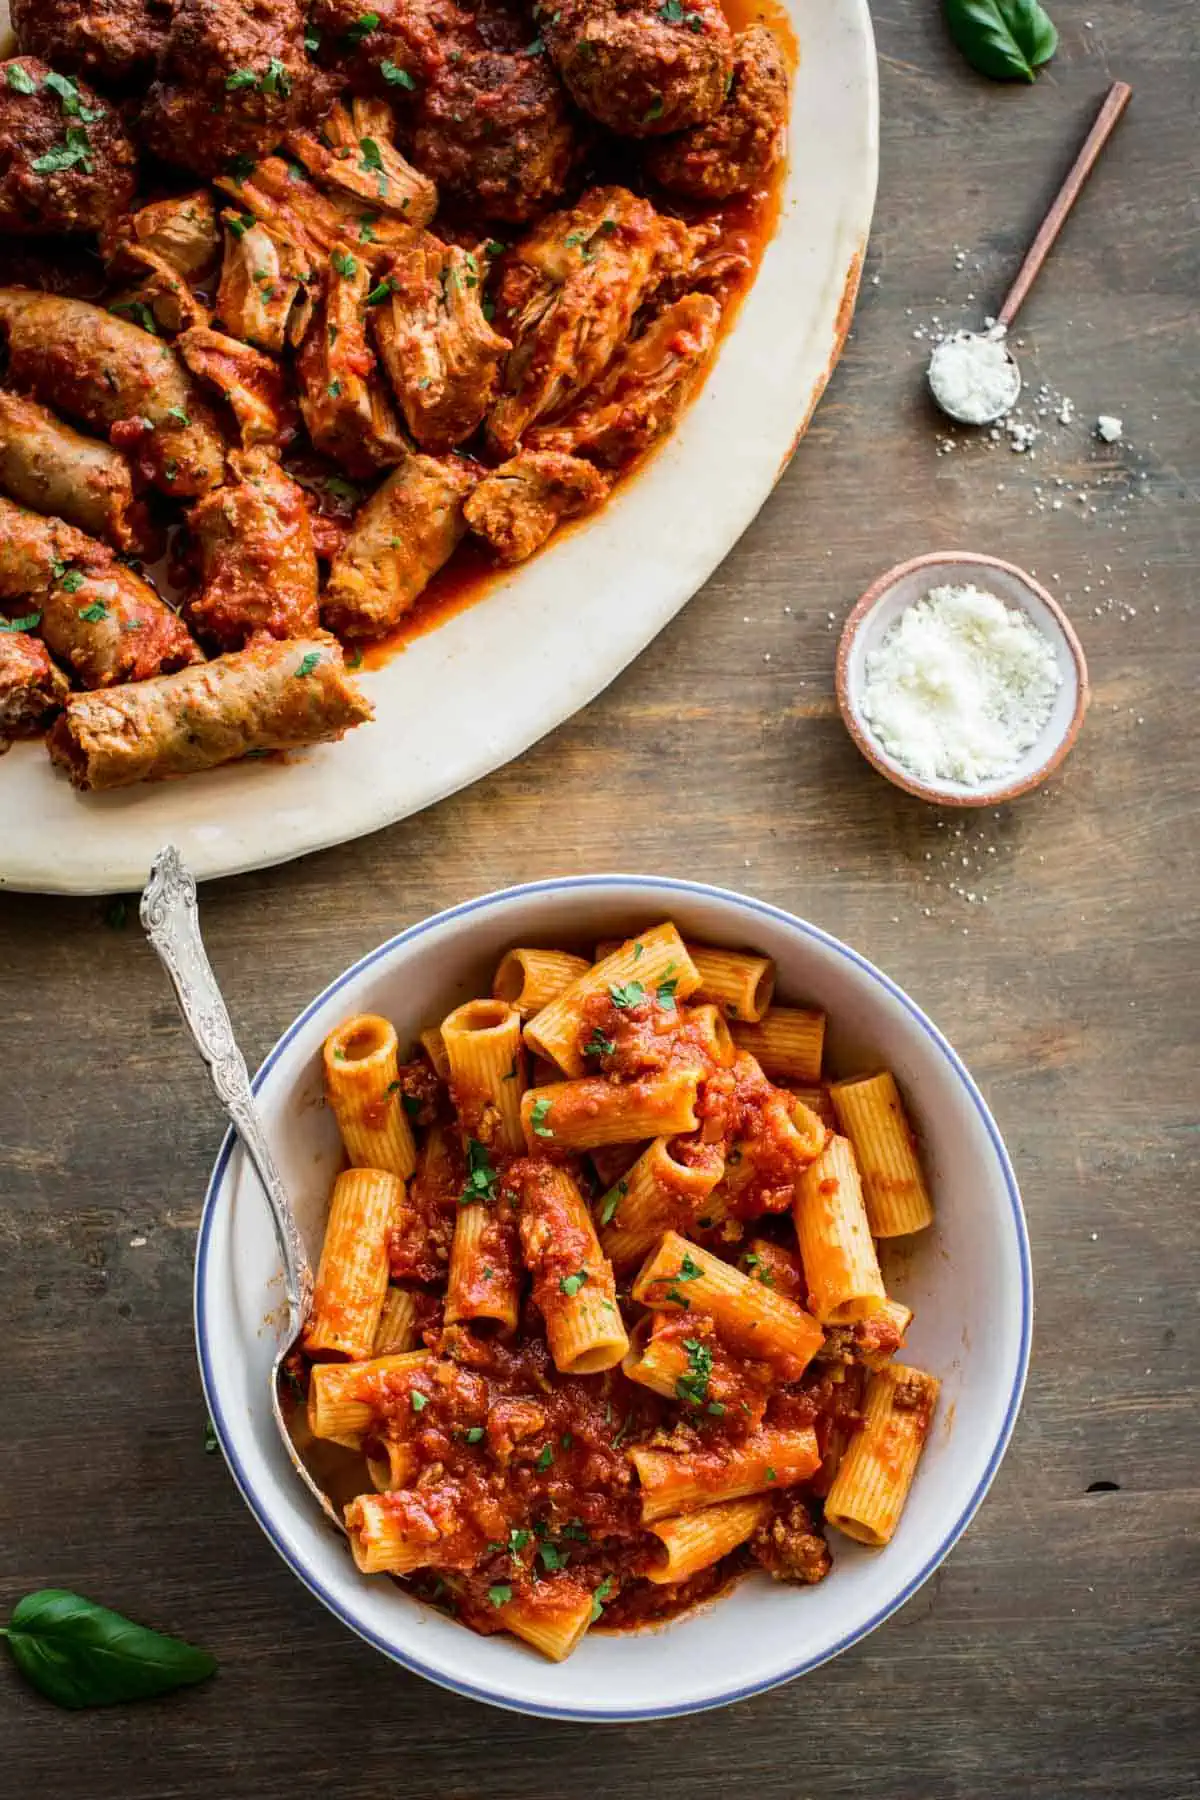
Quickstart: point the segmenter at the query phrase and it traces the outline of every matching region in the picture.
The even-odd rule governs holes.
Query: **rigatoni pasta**
[[[836,1082],[831,1089],[832,1102],[841,1128],[853,1146],[861,1174],[870,1227],[876,1237],[902,1236],[927,1228],[933,1221],[933,1206],[917,1154],[913,1133],[892,1073],[885,1071],[875,1075]]]
[[[353,1164],[335,1183],[313,1312],[289,1374],[304,1394],[308,1441],[324,1440],[351,1471],[344,1520],[358,1569],[398,1578],[478,1632],[503,1631],[555,1662],[590,1630],[670,1617],[752,1566],[801,1585],[821,1579],[831,1566],[822,1521],[875,1545],[894,1533],[932,1417],[936,1378],[893,1364],[912,1312],[885,1290],[872,1233],[915,1214],[913,1192],[927,1193],[909,1134],[902,1184],[886,1078],[822,1080],[824,1017],[813,1009],[775,1004],[771,959],[691,943],[668,921],[607,947],[593,964],[572,945],[520,946],[499,960],[491,990],[438,1019],[403,1022],[418,1051],[405,1063],[393,1023],[370,1014],[344,1022],[324,1045],[326,1084]],[[868,1170],[883,1213],[872,1213]]]

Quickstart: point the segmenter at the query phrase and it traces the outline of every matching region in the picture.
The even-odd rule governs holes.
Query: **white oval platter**
[[[141,887],[157,849],[172,840],[198,877],[211,878],[274,864],[384,826],[426,807],[508,761],[591,700],[629,664],[710,576],[766,500],[804,431],[839,354],[850,320],[874,203],[878,154],[877,68],[867,0],[785,0],[801,53],[793,91],[789,167],[778,228],[706,384],[670,439],[597,517],[488,590],[479,601],[362,678],[377,717],[344,740],[281,760],[251,761],[200,775],[98,796],[77,794],[51,766],[41,743],[18,743],[0,761],[0,887],[56,893],[102,893]]]

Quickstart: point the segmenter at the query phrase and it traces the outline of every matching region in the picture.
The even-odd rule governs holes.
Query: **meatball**
[[[777,1579],[802,1584],[816,1584],[828,1574],[832,1565],[828,1547],[803,1499],[790,1493],[779,1496],[771,1513],[756,1529],[750,1540],[751,1553],[757,1562]]]
[[[135,152],[114,109],[83,84],[56,73],[34,58],[25,56],[0,64],[0,230],[25,236],[104,231],[130,205],[135,185]]]
[[[574,101],[603,124],[621,135],[640,137],[665,135],[709,121],[722,106],[733,69],[733,40],[718,0],[573,0],[561,0],[554,11],[539,14],[540,27],[549,52]]]
[[[540,43],[505,47],[503,37],[528,36],[529,26],[517,34],[510,16],[491,9],[477,18],[464,14],[462,33],[418,94],[411,148],[413,160],[448,196],[478,208],[489,218],[510,223],[528,222],[561,197],[576,159],[578,144],[560,85]]]
[[[364,0],[315,0],[309,16],[309,36],[322,66],[335,70],[354,92],[400,100],[419,89],[442,60],[440,38],[427,7],[408,0],[371,0],[369,11]],[[458,24],[458,8],[450,6],[448,24]]]
[[[124,85],[150,71],[165,41],[171,14],[170,0],[10,0],[12,24],[20,47],[59,68],[84,75],[105,84]]]
[[[157,79],[151,86],[140,123],[148,146],[164,160],[206,175],[217,173],[236,159],[263,157],[290,131],[326,110],[332,95],[332,78],[318,70],[304,49],[304,8],[300,0],[178,0]]]
[[[788,106],[788,78],[785,60],[770,30],[754,25],[736,38],[733,82],[722,108],[711,121],[651,147],[645,165],[650,176],[669,191],[702,201],[716,202],[752,189],[767,173],[783,152]]]

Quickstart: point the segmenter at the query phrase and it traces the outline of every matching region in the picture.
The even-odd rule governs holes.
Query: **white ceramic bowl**
[[[1023,569],[988,554],[950,551],[928,553],[899,564],[880,576],[856,603],[843,628],[836,659],[836,689],[843,720],[864,757],[893,784],[918,797],[943,805],[974,807],[1007,802],[1036,788],[1063,762],[1078,736],[1091,694],[1083,648],[1062,607],[1045,588]],[[884,746],[861,711],[867,661],[902,613],[937,586],[974,585],[994,594],[1012,608],[1019,608],[1052,645],[1061,679],[1052,709],[1036,740],[1010,769],[987,785],[973,788],[949,779],[920,779],[909,771]]]
[[[1032,1299],[1028,1243],[1017,1184],[996,1125],[958,1055],[909,997],[864,958],[815,927],[763,902],[700,884],[639,876],[600,875],[528,884],[463,904],[404,931],[338,977],[285,1032],[254,1079],[260,1105],[312,1251],[318,1251],[326,1196],[341,1156],[336,1128],[322,1101],[319,1047],[327,1031],[349,1012],[379,1011],[395,1020],[403,1040],[463,999],[486,990],[499,955],[514,943],[590,944],[670,916],[694,939],[759,949],[777,959],[780,994],[828,1010],[830,1066],[848,1071],[886,1065],[896,1072],[921,1134],[937,1207],[937,1225],[884,1263],[890,1286],[917,1311],[907,1356],[943,1380],[934,1427],[897,1536],[882,1553],[838,1540],[831,1577],[810,1590],[751,1576],[714,1605],[659,1630],[587,1637],[569,1662],[555,1667],[508,1637],[481,1639],[411,1597],[389,1580],[358,1575],[345,1544],[307,1497],[275,1435],[267,1394],[282,1284],[265,1202],[232,1134],[221,1145],[198,1237],[196,1329],[203,1383],[217,1435],[241,1492],[267,1536],[295,1573],[342,1621],[395,1661],[462,1694],[535,1715],[596,1721],[653,1719],[732,1702],[812,1669],[872,1631],[925,1582],[971,1520],[999,1465],[1018,1412],[1029,1351]]]

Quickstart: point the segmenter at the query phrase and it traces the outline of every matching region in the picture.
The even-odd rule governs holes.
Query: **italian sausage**
[[[464,504],[481,474],[470,464],[453,457],[438,459],[414,454],[384,482],[358,513],[345,544],[333,562],[322,602],[322,621],[341,636],[358,639],[379,636],[395,625],[454,551],[465,531]]]
[[[198,495],[217,485],[223,477],[224,443],[215,415],[172,349],[154,335],[87,302],[20,288],[0,288],[0,323],[7,333],[10,377],[13,385],[98,432],[130,456],[148,481],[166,493],[183,497]]]
[[[10,738],[37,734],[61,707],[68,690],[67,679],[51,661],[44,645],[24,631],[0,629],[0,747]]]
[[[120,454],[105,443],[78,433],[33,400],[0,390],[0,490],[27,508],[57,516],[93,536],[102,537],[120,551],[156,554],[155,534],[144,502],[135,500],[130,466]]]
[[[292,749],[333,740],[373,716],[373,709],[345,672],[341,647],[329,636],[319,632],[307,638],[282,642],[263,637],[245,649],[167,676],[102,693],[72,695],[48,742],[51,757],[81,790],[103,790],[208,769],[253,753]]]
[[[253,634],[264,632],[279,639],[308,636],[318,629],[318,571],[305,493],[264,449],[231,453],[229,461],[235,480],[201,498],[191,508],[188,521],[193,563],[200,587],[184,610],[197,635],[225,650],[239,649]]]
[[[119,561],[107,546],[56,519],[40,517],[0,497],[0,608],[11,612],[15,604],[25,616],[38,615],[35,628],[52,654],[70,669],[82,687],[97,688],[144,679],[203,659],[185,625],[146,582]]]

